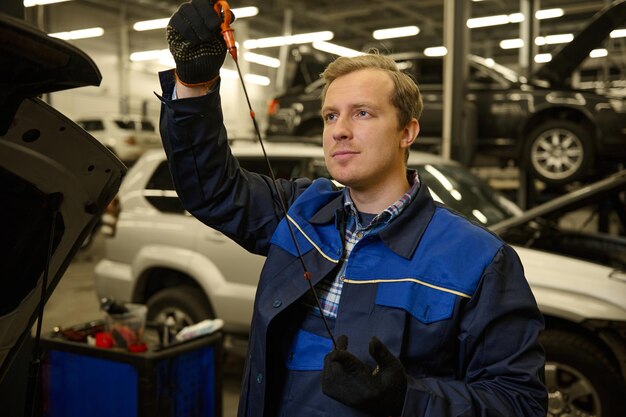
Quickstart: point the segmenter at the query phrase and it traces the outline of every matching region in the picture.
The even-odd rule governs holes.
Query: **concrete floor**
[[[93,273],[93,268],[96,262],[103,256],[103,238],[97,234],[90,247],[79,252],[75,257],[46,305],[42,327],[42,333],[50,332],[55,326],[68,327],[93,320],[102,319],[104,313],[99,310],[99,303],[95,293]],[[224,359],[223,400],[223,417],[234,417],[237,413],[237,407],[240,391],[241,375],[243,371],[243,358],[236,354],[229,353]]]

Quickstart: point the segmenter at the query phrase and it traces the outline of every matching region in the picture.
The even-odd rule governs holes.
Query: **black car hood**
[[[0,137],[0,253],[0,381],[35,322],[42,291],[44,299],[48,299],[83,241],[89,234],[118,189],[126,168],[110,151],[70,120],[35,96],[43,93],[87,85],[98,85],[101,77],[97,67],[83,52],[65,42],[54,39],[18,20],[0,14],[0,114],[2,118]],[[44,274],[48,280],[44,289]]]
[[[562,86],[572,73],[588,56],[591,51],[600,46],[610,33],[612,31],[626,22],[626,0],[621,1],[616,1],[597,13],[586,27],[570,42],[557,49],[551,61],[545,64],[536,72],[534,78],[548,81],[552,87]]]
[[[23,21],[0,13],[0,104],[3,110],[0,116],[0,135],[5,133],[20,102],[27,97],[34,97],[41,94],[89,85],[99,85],[102,77],[97,67],[89,57],[77,48],[62,40],[50,37],[43,32],[27,24]]]

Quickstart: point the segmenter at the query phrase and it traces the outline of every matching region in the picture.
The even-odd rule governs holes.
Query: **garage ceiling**
[[[283,35],[286,10],[292,10],[292,34],[328,30],[335,32],[332,43],[358,50],[365,50],[374,47],[386,53],[421,52],[428,47],[443,45],[443,32],[444,0],[405,0],[383,1],[347,0],[233,0],[229,2],[232,8],[254,6],[260,8],[257,16],[245,19],[249,39]],[[175,11],[180,2],[172,0],[76,0],[46,7],[47,15],[53,15],[55,6],[60,9],[80,6],[85,10],[93,10],[94,15],[105,12],[119,15],[124,10],[128,24],[143,20],[167,17]],[[562,8],[564,16],[539,21],[539,36],[568,33],[576,34],[593,15],[612,2],[604,0],[538,0],[538,9]],[[519,49],[500,49],[499,42],[504,39],[519,38],[519,23],[470,29],[471,53],[493,58],[500,63],[515,67],[518,61]],[[520,1],[494,0],[468,1],[470,6],[470,17],[480,17],[516,13],[520,11]],[[608,63],[623,70],[625,66],[626,38],[608,39],[603,46],[610,52],[608,58],[588,59],[586,65],[599,66]],[[166,47],[162,31],[135,32],[131,30],[130,50]],[[372,36],[372,30],[417,24],[421,32],[416,36],[376,41]],[[279,47],[254,50],[256,52],[279,58]],[[559,45],[539,46],[539,53],[554,51]],[[75,28],[50,27],[48,31],[70,30]],[[54,26],[55,19],[48,19],[50,26]]]

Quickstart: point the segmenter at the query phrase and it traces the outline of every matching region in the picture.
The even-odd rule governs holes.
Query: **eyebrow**
[[[381,107],[370,102],[358,102],[351,105],[350,104],[350,109],[360,108],[363,107],[370,108],[376,110]],[[323,106],[321,110],[322,114],[328,111],[335,110],[336,110],[335,106]]]

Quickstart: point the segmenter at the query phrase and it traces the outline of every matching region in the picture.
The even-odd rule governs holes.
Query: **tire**
[[[159,323],[164,323],[168,315],[173,315],[176,321],[176,330],[179,330],[188,325],[207,319],[211,319],[215,318],[214,314],[204,294],[200,288],[188,286],[178,286],[164,289],[156,293],[148,299],[147,304],[148,310],[147,317],[148,321]]]
[[[549,393],[548,417],[584,416],[593,417],[622,417],[625,409],[624,399],[626,395],[626,388],[618,370],[614,366],[601,349],[588,339],[577,334],[559,330],[545,330],[540,338],[546,352],[546,383]]]
[[[525,145],[523,157],[527,168],[533,177],[540,180],[548,185],[562,185],[585,177],[594,163],[595,151],[590,133],[584,127],[566,120],[556,120],[542,124],[531,132]]]

